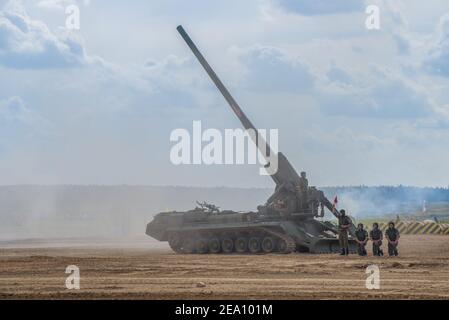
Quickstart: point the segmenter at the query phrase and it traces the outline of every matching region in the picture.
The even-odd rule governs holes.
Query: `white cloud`
[[[289,56],[279,48],[258,45],[242,50],[239,55],[240,61],[245,71],[243,86],[251,90],[269,92],[286,92],[305,93],[310,91],[314,84],[314,76],[311,72],[310,68],[304,62]]]
[[[441,17],[438,24],[435,38],[432,43],[428,52],[428,56],[424,62],[424,66],[431,72],[442,76],[449,77],[449,13]]]
[[[250,90],[267,93],[282,93],[305,94],[316,100],[324,114],[332,116],[341,116],[361,118],[390,118],[405,119],[424,118],[436,113],[440,108],[430,97],[430,93],[423,87],[412,80],[405,77],[396,69],[390,69],[372,65],[366,70],[356,70],[338,66],[333,62],[329,68],[322,68],[326,74],[321,75],[297,58],[276,47],[268,47],[259,45],[244,49],[233,49],[238,53],[244,73],[243,80],[239,85]]]
[[[397,47],[400,54],[408,54],[411,49],[411,43],[409,32],[409,27],[408,22],[406,18],[403,13],[404,9],[403,10],[404,4],[400,1],[394,1],[382,0],[380,3],[382,7],[381,16],[384,30],[386,25],[387,32],[391,34],[391,36]]]
[[[339,70],[339,78],[333,77],[329,83],[320,88],[322,94],[318,94],[321,107],[325,113],[333,115],[343,115],[351,117],[384,118],[419,118],[429,116],[434,110],[434,106],[425,89],[413,82],[390,70],[387,70],[373,65],[369,72],[359,75],[354,80],[350,81],[353,78],[343,70]],[[344,81],[340,80],[342,77]]]
[[[37,135],[47,135],[51,133],[51,125],[49,121],[43,117],[37,112],[28,107],[21,97],[17,96],[13,96],[4,99],[0,99],[0,135],[1,137],[0,144],[5,145],[13,145],[15,141],[23,139],[23,138],[30,139],[36,138]]]
[[[294,0],[275,0],[281,7],[288,12],[298,13],[304,15],[319,15],[334,14],[351,12],[356,11],[363,11],[364,7],[364,1],[360,0],[334,0],[330,1],[326,0],[300,0],[302,1]]]
[[[57,34],[50,31],[46,25],[42,22],[37,20],[32,20],[20,6],[13,6],[8,3],[0,13],[0,64],[9,68],[22,69],[34,69],[63,68],[83,65],[86,61],[86,57],[84,48],[80,38],[73,34],[62,29]]]
[[[39,2],[38,0],[37,6],[43,8],[48,9],[52,9],[52,10],[56,9],[61,10],[68,6],[69,5],[74,3],[74,1],[70,0],[40,0]]]
[[[338,153],[359,151],[360,152],[375,152],[379,151],[380,152],[384,149],[397,146],[397,142],[391,137],[381,138],[373,134],[357,132],[350,128],[342,126],[338,126],[334,129],[328,130],[324,130],[320,128],[316,128],[311,132],[307,133],[307,138],[305,144],[309,151],[311,150],[316,151],[325,148],[329,151]]]
[[[18,96],[14,96],[6,99],[0,100],[0,115],[3,121],[7,121],[27,123],[33,122],[30,116],[32,114],[25,105],[24,101]]]

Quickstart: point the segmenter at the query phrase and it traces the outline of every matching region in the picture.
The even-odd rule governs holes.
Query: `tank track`
[[[335,239],[335,243],[332,245],[322,246],[318,248],[317,247],[313,248],[314,250],[314,254],[338,254],[342,251],[341,250],[338,243],[338,239]],[[357,252],[356,248],[351,242],[349,246],[350,249],[349,250],[350,254],[356,254]]]
[[[252,237],[250,233],[238,233],[231,237],[203,236],[199,236],[183,234],[173,234],[169,240],[169,245],[174,252],[183,254],[202,253],[200,254],[211,253],[219,253],[223,254],[239,252],[241,254],[266,254],[270,253],[287,254],[296,251],[296,243],[292,237],[280,231],[269,228],[262,227],[255,229]],[[211,252],[210,248],[207,248],[207,244],[213,239],[218,239],[221,238],[221,247],[225,239],[230,240],[233,244],[231,245],[232,249],[231,251],[225,251],[222,247],[218,250],[214,252]],[[272,238],[275,242],[273,249],[267,252],[262,249],[262,240],[268,238]],[[236,241],[242,238],[246,239],[246,249],[244,252],[236,250]],[[259,239],[259,250],[253,251],[249,250],[249,241],[253,238]],[[196,245],[200,240],[203,244],[200,250]]]
[[[296,242],[291,236],[277,229],[261,227],[247,233],[238,233],[231,235],[225,235],[219,236],[217,235],[201,236],[190,234],[174,234],[169,241],[169,245],[174,252],[186,254],[195,253],[199,253],[203,254],[207,253],[218,254],[218,253],[225,254],[233,253],[250,254],[266,254],[271,253],[286,254],[298,251]],[[336,254],[340,252],[337,238],[334,245],[324,245],[320,248],[315,247],[312,252],[315,254]],[[275,240],[275,247],[268,252],[264,251],[262,247],[262,240],[268,238]],[[248,249],[249,241],[253,238],[259,239],[259,250],[253,251]],[[246,239],[246,248],[243,252],[236,249],[236,241],[242,238]],[[212,240],[219,241],[217,245],[218,249],[214,251],[207,247]],[[224,239],[232,243],[229,250],[224,250]],[[355,247],[350,246],[350,253],[356,253]],[[197,243],[202,240],[202,246],[198,249]]]
[[[241,254],[267,254],[271,253],[284,254],[288,254],[297,251],[297,245],[294,239],[289,235],[279,230],[265,227],[261,227],[255,230],[254,237],[260,239],[259,245],[261,245],[262,240],[270,237],[275,240],[276,246],[271,252],[264,252],[260,246],[256,253],[247,249],[243,252],[236,251],[235,241],[240,238],[244,238],[247,242],[252,238],[251,233],[247,234],[234,234],[234,236],[223,237],[213,236],[205,237],[190,235],[175,234],[169,241],[169,245],[174,252],[184,254],[198,253],[203,254],[209,253],[216,254],[226,254],[239,252]],[[319,248],[313,248],[313,254],[335,254],[341,252],[336,241],[336,246],[330,245],[325,245]],[[210,249],[207,244],[213,239],[220,239],[221,244],[218,245],[219,249],[212,253]],[[232,243],[230,251],[225,251],[222,246],[224,238]],[[198,249],[195,245],[199,240],[203,241],[202,249]],[[356,253],[354,247],[351,246],[350,253]]]
[[[296,243],[292,237],[284,233],[268,228],[261,228],[266,232],[275,236],[278,238],[282,239],[287,243],[287,247],[285,251],[281,252],[282,253],[290,253],[296,251]],[[322,247],[320,251],[315,251],[314,254],[335,254],[340,253],[340,249],[339,247],[329,246],[329,248],[323,249]],[[350,253],[352,254],[356,254],[357,252],[356,248],[351,246],[350,247]],[[336,239],[337,243],[338,245],[338,239]]]
[[[296,243],[292,237],[288,235],[281,232],[276,231],[269,228],[262,228],[262,230],[278,238],[278,240],[281,239],[285,242],[286,245],[284,250],[277,252],[287,254],[295,251],[296,249]]]

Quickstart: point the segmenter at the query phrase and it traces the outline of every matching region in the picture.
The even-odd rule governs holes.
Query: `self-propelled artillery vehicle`
[[[309,186],[305,171],[298,175],[294,168],[283,154],[279,152],[276,157],[266,157],[266,159],[277,159],[277,169],[270,175],[276,186],[273,195],[269,197],[265,204],[258,206],[257,211],[251,212],[220,211],[218,207],[205,203],[199,203],[195,209],[184,212],[165,212],[157,214],[151,222],[147,225],[146,234],[160,241],[167,241],[172,249],[178,253],[270,253],[275,252],[282,253],[299,252],[322,253],[330,253],[339,252],[338,230],[332,222],[322,221],[325,207],[338,218],[339,214],[332,203],[326,198],[323,192],[314,187]],[[247,117],[200,52],[182,26],[178,26],[177,30],[185,41],[247,131],[257,132],[256,128]],[[251,134],[251,138],[263,155],[274,155],[270,145],[259,135]],[[355,240],[350,236],[349,244],[350,251],[354,252],[356,245]],[[353,224],[349,233],[352,235],[354,230]]]

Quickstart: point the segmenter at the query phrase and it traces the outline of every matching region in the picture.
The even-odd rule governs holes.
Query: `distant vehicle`
[[[166,212],[157,214],[151,222],[147,225],[146,234],[160,241],[168,241],[171,248],[178,253],[270,253],[274,252],[283,253],[298,252],[321,253],[333,253],[340,252],[339,243],[337,237],[338,231],[333,223],[316,220],[324,215],[324,208],[330,210],[334,215],[338,215],[330,202],[320,190],[308,185],[308,181],[304,172],[300,176],[282,153],[278,153],[278,171],[270,176],[276,184],[275,190],[264,205],[259,205],[256,212],[249,212],[221,211],[215,206],[205,203],[199,203],[195,209],[184,212]],[[182,27],[178,26],[178,31],[237,116],[246,130],[257,130],[247,117]],[[255,142],[259,150],[264,144],[268,153],[272,152],[268,143],[259,137]],[[350,241],[350,251],[355,252],[356,244],[352,237],[354,229],[352,225]]]

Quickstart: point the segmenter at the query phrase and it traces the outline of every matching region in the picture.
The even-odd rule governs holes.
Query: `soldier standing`
[[[373,228],[370,232],[370,236],[371,240],[373,243],[373,255],[376,256],[383,256],[383,252],[381,248],[383,237],[382,231],[379,228],[379,226],[377,222],[373,224]]]
[[[338,219],[339,225],[338,224],[339,234],[339,242],[341,250],[341,254],[339,255],[348,255],[349,253],[349,248],[348,237],[349,227],[350,227],[352,223],[350,219],[346,214],[345,210],[343,208],[340,212]]]
[[[364,229],[364,224],[360,223],[359,222],[357,230],[355,232],[355,237],[358,244],[357,249],[358,254],[361,256],[365,256],[367,255],[366,246],[367,243],[369,238],[368,236],[368,232]]]
[[[388,240],[388,250],[389,256],[398,256],[398,248],[397,250],[398,243],[400,236],[399,232],[395,227],[395,226],[394,222],[390,222],[388,228],[385,232],[386,239]]]

